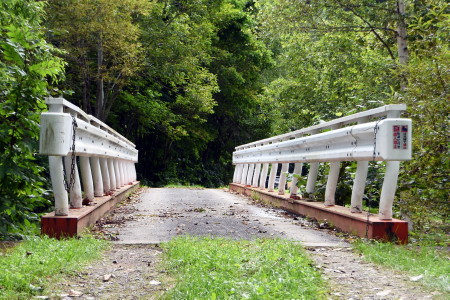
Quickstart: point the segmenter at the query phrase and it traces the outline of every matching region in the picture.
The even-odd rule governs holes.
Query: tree
[[[101,120],[105,120],[120,92],[127,82],[138,71],[141,61],[141,46],[139,42],[140,29],[134,20],[137,15],[147,14],[151,7],[151,2],[144,0],[126,0],[122,1],[102,0],[83,0],[79,1],[63,0],[51,0],[47,10],[50,17],[48,18],[49,36],[55,45],[66,50],[65,57],[69,64],[66,87],[73,89],[74,93],[69,99],[80,106],[87,112],[93,114]]]
[[[276,55],[277,66],[266,74],[267,85],[261,98],[265,106],[267,116],[273,120],[273,133],[280,133],[300,128],[343,115],[378,106],[385,102],[386,94],[391,93],[391,83],[398,81],[392,71],[394,65],[391,55],[392,51],[379,41],[388,39],[387,30],[374,34],[374,25],[368,26],[357,16],[348,9],[342,9],[342,1],[297,1],[293,3],[289,1],[258,1],[259,35],[269,46]],[[366,9],[361,3],[351,8]],[[368,11],[364,19],[371,17]]]
[[[37,212],[47,209],[51,204],[45,196],[47,185],[43,169],[36,155],[39,132],[39,114],[46,108],[43,99],[51,87],[50,83],[58,80],[62,75],[64,67],[63,61],[54,55],[60,52],[45,41],[42,26],[44,11],[44,3],[28,0],[11,0],[0,3],[0,117],[0,238],[29,231],[33,228],[32,223],[38,220]]]

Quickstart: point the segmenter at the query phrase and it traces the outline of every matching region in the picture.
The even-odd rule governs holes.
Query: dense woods
[[[39,113],[46,109],[43,100],[46,95],[61,95],[87,112],[105,121],[136,144],[139,151],[138,175],[142,183],[152,186],[168,184],[200,184],[207,187],[226,185],[232,177],[231,155],[236,145],[312,125],[341,116],[391,103],[406,103],[414,125],[413,161],[403,163],[395,205],[398,218],[411,218],[417,230],[448,230],[449,211],[449,110],[450,54],[448,41],[450,36],[449,5],[446,0],[362,0],[291,1],[287,0],[152,0],[77,0],[50,0],[45,2],[28,0],[1,0],[0,8],[0,235],[4,238],[33,232],[40,213],[51,209],[51,194],[45,158],[37,155]],[[347,162],[348,177],[340,183],[338,190],[341,205],[349,201],[348,193],[356,165]],[[378,177],[369,174],[366,195],[376,201],[380,184]],[[375,164],[372,169],[382,169],[384,164]],[[321,171],[326,173],[327,166],[323,164]]]

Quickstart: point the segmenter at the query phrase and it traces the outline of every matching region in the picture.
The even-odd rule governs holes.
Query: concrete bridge
[[[330,223],[340,230],[370,238],[408,242],[407,223],[392,218],[392,206],[396,190],[400,161],[411,159],[411,120],[400,118],[400,113],[406,109],[406,105],[389,105],[348,116],[307,128],[236,147],[233,157],[233,163],[236,167],[230,189],[237,193],[243,194],[288,211]],[[51,236],[76,235],[85,227],[93,224],[116,204],[138,188],[139,184],[136,180],[135,164],[138,160],[138,152],[132,143],[105,124],[62,98],[51,98],[47,100],[50,112],[41,114],[41,129],[40,153],[49,156],[51,177],[55,198],[55,212],[42,217],[42,232]],[[247,237],[245,228],[234,218],[217,217],[216,212],[223,212],[222,217],[232,213],[231,207],[240,203],[235,197],[218,190],[168,190],[151,189],[143,202],[149,209],[151,215],[163,207],[176,210],[190,204],[196,213],[211,211],[201,216],[205,219],[211,218],[206,225],[211,234],[225,235],[231,231],[234,237]],[[363,212],[362,202],[369,165],[369,161],[386,161],[386,166],[378,216]],[[130,237],[137,238],[147,232],[151,233],[155,241],[172,232],[204,233],[203,226],[198,226],[200,221],[185,222],[172,229],[174,223],[158,222],[151,224],[151,218],[146,218],[150,223],[140,223],[133,232],[130,228]],[[354,182],[350,208],[335,205],[334,197],[338,180],[341,161],[357,161],[357,170]],[[316,186],[320,162],[329,164],[324,202],[315,202],[313,196]],[[291,231],[292,237],[310,243],[317,243],[317,237],[297,229]],[[302,174],[302,164],[309,164],[306,191],[298,191],[297,180]],[[264,219],[262,212],[247,207],[250,218]],[[288,176],[293,176],[290,188],[286,190]],[[278,189],[275,189],[275,179],[279,177]],[[265,232],[258,223],[253,227]],[[176,212],[182,219],[184,214]]]

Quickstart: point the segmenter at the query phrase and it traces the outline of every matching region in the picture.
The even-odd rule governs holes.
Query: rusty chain
[[[379,128],[378,126],[379,122],[383,120],[385,118],[381,118],[379,119],[378,119],[374,127],[373,149],[372,160],[373,166],[375,169],[376,159],[375,161],[376,153],[377,139],[377,135]],[[368,239],[369,224],[369,220],[371,215],[370,211],[371,205],[371,201],[370,197],[367,197],[367,207],[368,205],[367,212],[367,216],[366,227],[365,238]]]
[[[65,190],[69,193],[72,189],[74,185],[75,179],[75,165],[76,161],[75,150],[76,128],[78,127],[75,116],[71,114],[72,120],[72,132],[73,132],[72,136],[71,157],[71,164],[70,169],[69,182],[67,182],[66,177],[66,170],[64,162],[63,164],[64,168],[63,167],[64,173],[64,182]]]

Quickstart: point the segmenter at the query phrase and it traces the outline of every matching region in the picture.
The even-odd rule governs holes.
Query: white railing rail
[[[411,138],[412,124],[410,119],[399,118],[401,113],[406,110],[406,105],[402,104],[384,106],[344,117],[292,132],[238,146],[233,154],[233,164],[237,165],[232,182],[265,189],[269,169],[271,165],[267,189],[273,192],[278,164],[282,164],[279,182],[279,194],[284,194],[289,164],[294,162],[294,176],[291,183],[290,194],[293,198],[298,198],[297,176],[301,175],[303,163],[309,163],[310,165],[305,193],[310,195],[314,193],[320,162],[329,162],[330,166],[325,193],[325,206],[331,206],[335,204],[335,193],[338,180],[341,161],[357,161],[357,170],[352,190],[351,205],[351,212],[362,212],[362,202],[368,170],[368,161],[386,161],[386,170],[380,198],[379,215],[381,219],[392,219],[392,206],[397,185],[400,161],[411,159]]]
[[[96,197],[112,194],[114,190],[118,189],[136,180],[135,164],[138,160],[138,152],[135,148],[135,145],[104,123],[62,98],[47,98],[46,102],[50,111],[41,114],[40,137],[40,154],[49,156],[50,173],[55,199],[55,216],[66,216],[69,212],[69,198],[66,189],[69,185],[70,203],[71,208],[82,208],[83,197],[91,201]],[[79,157],[80,173],[79,175],[77,159]],[[82,192],[80,180],[80,174],[83,187]]]

